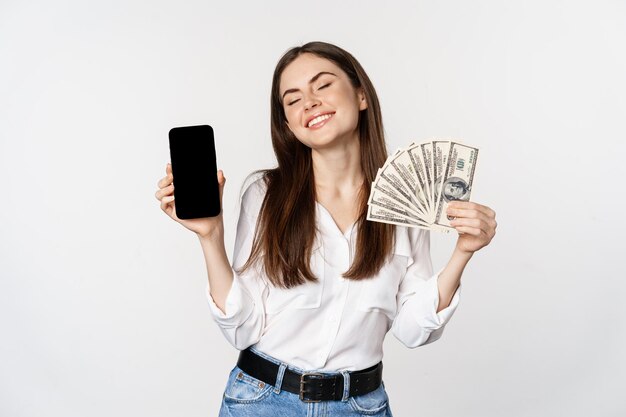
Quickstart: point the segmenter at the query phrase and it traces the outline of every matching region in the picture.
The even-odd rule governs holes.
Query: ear
[[[364,110],[368,108],[367,100],[366,100],[363,88],[361,87],[358,92],[359,108],[359,110]]]

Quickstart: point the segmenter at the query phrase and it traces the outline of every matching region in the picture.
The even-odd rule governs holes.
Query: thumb
[[[223,191],[226,180],[226,178],[225,178],[222,170],[218,170],[217,174],[219,187],[220,205],[220,207],[222,207],[223,195]]]

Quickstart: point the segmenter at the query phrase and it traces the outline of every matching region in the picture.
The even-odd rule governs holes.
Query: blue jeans
[[[349,376],[347,371],[340,373],[344,375],[344,399],[334,401],[324,401],[308,403],[300,400],[299,395],[281,389],[282,379],[286,368],[301,373],[305,370],[285,364],[278,360],[251,347],[255,353],[279,365],[279,370],[275,387],[270,385],[251,376],[236,366],[230,372],[225,390],[223,394],[219,417],[303,417],[350,416],[393,417],[389,403],[389,399],[383,383],[375,390],[366,394],[352,397],[348,397],[349,383]],[[306,372],[320,372],[320,370],[306,370]],[[321,372],[325,374],[334,374],[327,372]]]

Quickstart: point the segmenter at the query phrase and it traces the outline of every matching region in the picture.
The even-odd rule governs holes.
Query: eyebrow
[[[335,76],[336,76],[336,74],[329,72],[326,71],[322,71],[317,74],[310,79],[308,83],[310,84],[314,82],[321,76],[325,74],[329,74]],[[285,95],[295,92],[300,91],[300,90],[296,88],[286,90],[283,94],[282,97],[284,100]]]

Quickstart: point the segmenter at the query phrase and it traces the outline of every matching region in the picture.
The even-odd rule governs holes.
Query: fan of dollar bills
[[[446,215],[447,203],[453,200],[469,201],[472,187],[479,149],[454,141],[432,140],[424,143],[411,143],[407,148],[399,149],[387,159],[383,167],[379,169],[371,188],[371,192],[368,202],[367,220],[418,228],[448,232],[453,229],[448,221],[452,219]]]

